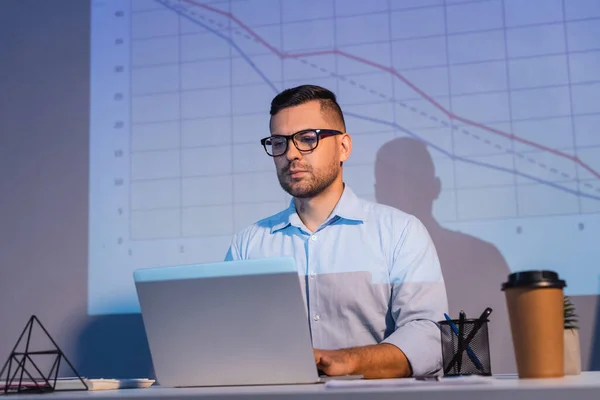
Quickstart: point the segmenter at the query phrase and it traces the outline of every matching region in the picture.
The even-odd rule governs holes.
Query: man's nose
[[[291,161],[291,160],[300,159],[302,155],[300,151],[298,150],[293,141],[294,140],[289,140],[287,150],[285,154],[286,158]]]

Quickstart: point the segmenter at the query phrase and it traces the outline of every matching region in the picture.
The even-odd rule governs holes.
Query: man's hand
[[[362,375],[366,378],[394,378],[411,376],[412,372],[410,364],[402,351],[394,345],[385,343],[381,344],[337,350],[328,350],[314,349],[314,358],[318,369],[329,376],[356,375]]]
[[[329,376],[335,376],[352,375],[356,369],[356,362],[355,358],[351,352],[345,349],[337,350],[326,350],[314,349],[314,356],[317,367],[320,370],[325,374]]]

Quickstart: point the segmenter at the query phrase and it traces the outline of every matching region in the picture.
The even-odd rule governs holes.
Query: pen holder
[[[487,376],[491,375],[491,367],[489,345],[488,324],[488,320],[482,321],[475,319],[465,319],[463,323],[462,332],[462,344],[459,336],[460,328],[459,320],[447,320],[438,322],[441,330],[441,340],[444,376],[475,375],[482,375]]]

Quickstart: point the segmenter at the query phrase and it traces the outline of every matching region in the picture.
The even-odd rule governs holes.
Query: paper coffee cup
[[[558,274],[552,271],[524,271],[510,274],[507,281],[502,284],[502,289],[505,293],[519,378],[539,378],[560,377],[564,376],[564,298],[563,289],[566,285],[564,281],[559,279]]]

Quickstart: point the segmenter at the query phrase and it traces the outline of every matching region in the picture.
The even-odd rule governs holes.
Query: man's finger
[[[326,356],[322,356],[321,355],[319,364],[322,366],[326,368],[330,366],[332,362],[331,358]]]
[[[319,363],[321,358],[321,354],[319,350],[314,349],[313,352],[315,363],[317,364]]]

